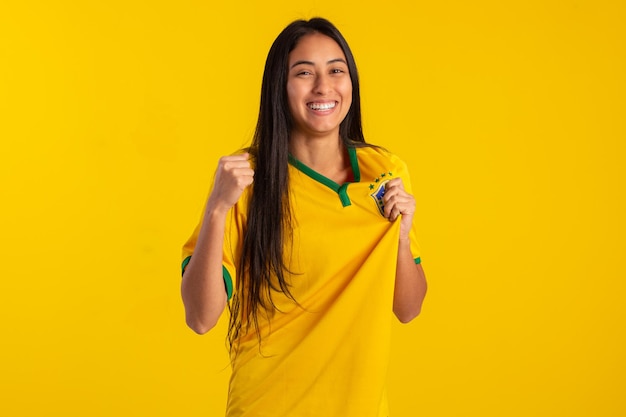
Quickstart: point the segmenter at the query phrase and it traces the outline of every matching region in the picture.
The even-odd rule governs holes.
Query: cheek
[[[352,82],[349,76],[341,79],[340,83],[338,83],[336,87],[346,99],[352,96]]]
[[[351,81],[347,80],[349,81],[343,85],[342,88],[342,95],[344,102],[351,105],[352,99],[352,86]]]
[[[303,99],[307,92],[308,87],[306,83],[302,82],[296,82],[302,80],[298,80],[295,82],[288,82],[286,87],[287,95],[288,99],[295,102]]]
[[[297,89],[292,84],[288,83],[286,88],[287,94],[288,103],[290,110],[293,110],[297,102],[298,95],[297,93]]]

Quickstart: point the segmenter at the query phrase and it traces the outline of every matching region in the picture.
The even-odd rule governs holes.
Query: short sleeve
[[[199,231],[201,227],[202,223],[202,218],[195,228],[192,234],[183,246],[182,253],[182,273],[184,274],[186,268],[193,254],[196,244],[198,237]]]
[[[241,257],[247,214],[247,204],[250,187],[248,187],[236,205],[232,207],[226,219],[223,249],[223,258],[222,262],[224,279],[229,299],[235,290],[237,285],[237,273]]]
[[[237,204],[229,210],[226,218],[223,251],[222,268],[225,290],[229,300],[235,289],[237,268],[240,257],[242,244],[242,239],[247,211],[247,193],[244,193]],[[199,234],[202,226],[203,219],[202,217],[189,238],[183,246],[182,253],[182,273],[184,274],[186,268],[194,253]]]

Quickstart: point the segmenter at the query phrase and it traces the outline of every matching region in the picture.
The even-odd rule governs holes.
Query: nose
[[[330,92],[332,88],[330,77],[326,74],[321,74],[316,77],[314,88],[314,92],[319,95],[324,95]]]

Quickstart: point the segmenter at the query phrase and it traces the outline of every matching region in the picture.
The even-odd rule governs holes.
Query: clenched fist
[[[236,204],[246,187],[252,184],[254,175],[254,171],[251,166],[248,153],[238,155],[222,157],[219,161],[215,176],[214,186],[209,198],[208,206],[218,209],[226,211]]]

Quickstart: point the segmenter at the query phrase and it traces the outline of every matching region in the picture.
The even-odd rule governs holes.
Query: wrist
[[[230,207],[218,204],[212,204],[208,203],[205,212],[205,218],[212,220],[216,220],[220,221],[225,219],[230,209]]]
[[[410,240],[409,236],[401,236],[400,235],[399,240],[400,245],[409,245],[410,247]]]

